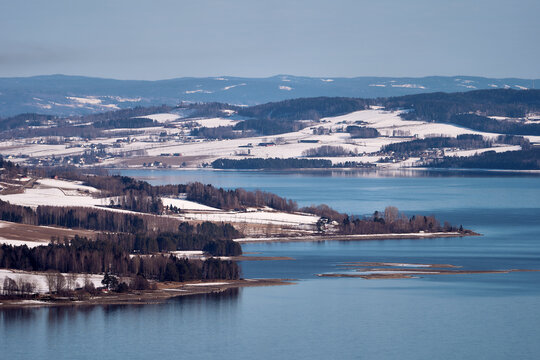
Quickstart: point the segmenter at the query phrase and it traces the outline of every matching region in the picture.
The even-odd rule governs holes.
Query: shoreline
[[[441,168],[419,167],[377,167],[355,168],[300,168],[278,169],[223,169],[188,167],[154,168],[139,167],[97,167],[110,171],[138,170],[159,171],[202,171],[239,172],[302,172],[318,172],[341,171],[350,171],[370,173],[374,173],[378,172],[385,173],[408,172],[425,172],[441,173],[446,172],[455,174],[461,172],[474,175],[473,173],[486,174],[500,173],[507,174],[540,175],[540,170],[536,169],[531,169],[527,170],[521,169],[500,169],[478,168]]]
[[[449,232],[439,232],[437,233],[415,233],[393,234],[363,234],[341,235],[312,235],[291,237],[286,236],[282,237],[245,238],[234,239],[235,242],[242,243],[256,243],[279,242],[307,242],[330,241],[351,241],[374,240],[389,240],[412,239],[427,239],[438,238],[455,237],[478,236],[482,236],[482,234],[473,232],[469,233]]]
[[[29,308],[63,306],[86,306],[109,305],[136,305],[161,304],[171,299],[179,297],[197,295],[216,293],[220,293],[232,289],[237,289],[245,287],[291,285],[296,283],[289,279],[240,279],[238,280],[229,280],[206,282],[199,281],[181,282],[163,282],[157,283],[157,290],[149,290],[133,291],[126,293],[106,293],[83,300],[73,300],[67,297],[55,300],[51,300],[46,296],[39,297],[36,299],[0,299],[0,311],[6,309]]]

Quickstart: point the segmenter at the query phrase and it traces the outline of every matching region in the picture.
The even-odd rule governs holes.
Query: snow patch
[[[155,114],[137,117],[138,118],[147,118],[156,121],[160,123],[164,123],[171,122],[180,118],[180,116],[176,114],[168,113],[159,113]]]
[[[99,192],[99,190],[93,187],[84,185],[80,182],[62,180],[54,179],[44,178],[36,181],[39,184],[50,187],[64,189],[70,189],[77,190],[85,192],[86,191],[90,192],[95,193]]]
[[[95,97],[78,97],[68,96],[67,99],[83,104],[97,105],[101,105],[102,102],[103,101]]]
[[[173,206],[180,209],[185,210],[197,210],[216,211],[220,211],[219,209],[211,207],[198,203],[182,199],[162,197],[161,199],[164,206]]]
[[[204,90],[200,89],[196,90],[186,90],[184,93],[186,94],[201,93],[210,94],[214,92],[212,91]]]
[[[425,89],[427,88],[421,85],[415,84],[393,84],[390,86],[400,88],[412,88],[417,89],[415,88],[421,89]]]
[[[245,86],[248,84],[244,83],[242,83],[240,84],[232,85],[224,87],[223,90],[227,90],[240,86]]]

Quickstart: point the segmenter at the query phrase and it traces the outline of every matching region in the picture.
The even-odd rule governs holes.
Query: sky
[[[333,77],[463,75],[494,77],[540,78],[540,0],[333,0],[329,1],[313,0],[174,0],[0,0],[0,77],[8,77],[57,74],[94,76],[110,78],[154,80],[181,77],[231,76],[264,77],[280,74]]]

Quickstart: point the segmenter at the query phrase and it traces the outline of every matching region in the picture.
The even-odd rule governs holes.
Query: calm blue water
[[[370,261],[448,263],[471,269],[540,269],[540,177],[453,173],[449,176],[393,177],[373,175],[302,173],[217,172],[209,171],[131,171],[124,174],[150,178],[152,183],[200,181],[226,187],[262,188],[296,200],[302,205],[325,202],[341,211],[363,215],[391,204],[408,213],[428,213],[483,233],[483,237],[347,242],[244,244],[244,251],[259,252],[269,256],[292,256],[296,261],[243,262],[244,277],[286,277],[299,279],[297,285],[242,289],[223,294],[177,299],[162,305],[37,309],[0,312],[0,359],[78,359],[159,358],[208,359],[214,357],[248,359],[540,359],[540,273],[428,276],[418,279],[390,280],[371,280],[315,277],[317,273],[338,271],[337,264],[347,261]]]

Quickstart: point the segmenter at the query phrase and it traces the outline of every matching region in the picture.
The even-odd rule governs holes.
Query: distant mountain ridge
[[[77,76],[55,75],[19,78],[0,78],[0,116],[4,117],[24,113],[35,113],[61,115],[81,115],[118,109],[165,104],[175,105],[183,101],[200,102],[223,102],[242,105],[251,105],[296,98],[326,96],[335,96],[369,98],[396,96],[436,92],[457,92],[478,89],[494,89],[498,88],[529,89],[536,83],[540,84],[539,80],[512,78],[501,79],[465,76],[391,77],[322,78],[318,77],[301,77],[289,75],[279,75],[267,78],[219,77],[194,78],[188,77],[165,80],[148,81],[138,80],[120,80]]]

